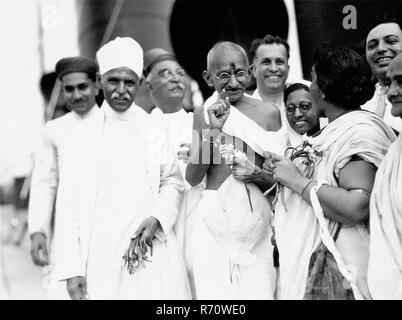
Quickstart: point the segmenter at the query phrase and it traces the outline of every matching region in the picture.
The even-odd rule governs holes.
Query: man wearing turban
[[[69,209],[70,204],[66,191],[69,185],[68,181],[72,169],[70,165],[80,138],[85,122],[100,112],[95,100],[99,90],[99,73],[98,64],[91,59],[80,57],[71,57],[59,60],[56,65],[56,73],[59,80],[62,84],[62,93],[68,106],[73,111],[63,116],[46,123],[41,144],[35,155],[35,165],[33,171],[30,191],[31,195],[29,204],[28,217],[29,232],[31,237],[31,254],[33,261],[36,265],[43,266],[54,263],[54,254],[49,251],[48,243],[52,243],[52,250],[54,246],[53,239],[57,239],[59,225],[58,216]],[[47,298],[68,298],[67,294],[57,287],[52,274]],[[56,220],[56,227],[54,230],[52,220]]]
[[[131,38],[118,38],[106,44],[98,50],[97,55],[101,76],[101,84],[105,98],[100,111],[101,116],[87,126],[87,132],[82,138],[85,148],[76,163],[77,169],[75,173],[77,182],[72,193],[71,199],[75,209],[63,216],[62,250],[58,250],[56,270],[58,279],[67,281],[67,288],[71,299],[188,299],[188,283],[185,275],[183,259],[179,251],[173,229],[184,187],[183,182],[174,153],[163,131],[153,126],[148,114],[134,103],[139,84],[139,78],[143,70],[143,51],[139,44]],[[152,244],[152,252],[148,251],[149,261],[138,267],[132,275],[123,263],[123,259],[132,238],[140,239],[141,244]]]

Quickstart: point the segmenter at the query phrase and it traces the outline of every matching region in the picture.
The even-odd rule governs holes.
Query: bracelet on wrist
[[[311,179],[310,178],[304,187],[301,193],[299,194],[303,197],[304,192],[306,191],[308,187],[314,180]]]

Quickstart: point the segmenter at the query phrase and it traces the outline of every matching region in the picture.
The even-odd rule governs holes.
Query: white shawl
[[[392,144],[382,163],[377,173],[370,204],[370,252],[368,278],[369,288],[374,299],[402,299],[402,136],[400,135],[397,141]]]
[[[341,116],[328,125],[319,136],[306,139],[312,144],[312,148],[322,152],[322,159],[316,166],[312,178],[337,187],[337,179],[340,171],[350,160],[353,155],[357,155],[378,167],[390,144],[395,138],[394,133],[383,121],[373,114],[365,111],[354,111]],[[310,257],[321,241],[321,235],[326,226],[320,225],[318,219],[320,207],[316,206],[316,211],[296,193],[285,187],[285,200],[287,211],[281,200],[277,203],[275,218],[276,238],[280,255],[281,281],[282,299],[302,299],[304,295]],[[344,276],[348,279],[353,278],[352,288],[356,285],[363,296],[369,298],[366,280],[366,273],[368,254],[368,232],[362,225],[351,227],[343,226],[336,242],[336,247],[339,252],[335,252],[336,256],[340,257],[348,269]],[[334,221],[325,219],[328,225],[327,236],[329,230],[333,231],[336,225]],[[356,298],[360,294],[354,290]],[[338,265],[342,273],[343,266]]]
[[[286,124],[284,125],[277,131],[266,131],[236,108],[231,105],[229,116],[224,125],[222,131],[231,136],[236,137],[242,140],[256,152],[262,156],[264,151],[269,151],[282,155],[290,143],[289,141]],[[207,111],[208,107],[218,100],[218,93],[215,91],[213,95],[205,102],[204,109],[204,118],[207,124],[209,124],[209,119]]]

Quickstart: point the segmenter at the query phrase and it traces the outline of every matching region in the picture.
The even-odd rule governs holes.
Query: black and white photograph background
[[[254,39],[263,37],[269,34],[280,37],[289,44],[288,54],[287,87],[298,81],[309,86],[312,80],[312,67],[318,60],[313,55],[315,48],[325,44],[333,47],[346,47],[353,50],[366,59],[366,36],[379,16],[391,17],[395,23],[402,25],[402,2],[400,0],[0,0],[0,26],[1,26],[2,51],[0,53],[0,88],[2,88],[3,102],[0,105],[0,300],[46,300],[46,299],[164,299],[197,300],[197,299],[209,299],[231,300],[244,299],[275,300],[275,299],[375,299],[376,297],[370,292],[370,286],[367,286],[367,262],[370,258],[366,257],[365,274],[361,274],[361,270],[343,270],[348,268],[348,265],[341,262],[337,275],[331,274],[333,265],[343,258],[330,250],[334,241],[329,244],[324,240],[321,243],[327,252],[335,256],[328,263],[324,276],[316,279],[317,283],[308,283],[309,292],[300,296],[297,290],[287,288],[290,283],[278,279],[277,273],[282,262],[275,239],[275,204],[283,202],[286,188],[300,195],[303,202],[313,207],[313,199],[304,197],[315,190],[317,201],[325,201],[324,216],[332,221],[325,211],[328,207],[326,201],[319,197],[325,197],[324,193],[331,193],[332,190],[325,190],[331,182],[325,180],[323,185],[319,179],[314,180],[314,175],[300,179],[301,187],[292,185],[293,189],[283,180],[270,180],[271,184],[267,182],[263,186],[253,180],[242,179],[242,186],[247,192],[248,202],[253,213],[252,196],[257,188],[267,202],[269,210],[264,217],[257,217],[259,221],[267,220],[267,235],[262,241],[273,244],[266,248],[270,260],[276,260],[272,262],[273,270],[267,272],[275,272],[275,279],[263,279],[261,282],[267,281],[267,286],[273,286],[272,292],[264,292],[259,288],[253,291],[252,283],[242,289],[236,288],[231,292],[231,286],[236,280],[232,280],[237,277],[240,279],[243,260],[252,261],[256,255],[253,254],[238,259],[240,262],[237,265],[235,258],[232,259],[230,255],[240,254],[240,250],[247,250],[240,245],[229,254],[229,281],[222,286],[221,292],[208,295],[208,290],[213,291],[213,285],[199,285],[201,289],[198,292],[197,284],[204,281],[194,278],[192,262],[188,262],[190,259],[201,259],[203,255],[193,254],[199,246],[193,244],[194,239],[189,234],[201,232],[192,228],[193,224],[201,223],[194,217],[190,215],[205,197],[204,189],[216,190],[223,184],[214,185],[218,180],[209,176],[215,170],[199,169],[204,163],[193,164],[194,141],[193,129],[197,117],[203,119],[198,121],[198,131],[196,134],[200,145],[205,144],[220,151],[225,162],[229,159],[224,154],[227,151],[221,141],[214,140],[217,137],[208,131],[213,129],[211,117],[208,124],[208,112],[206,111],[215,101],[221,101],[222,105],[214,109],[216,123],[223,125],[219,129],[226,133],[223,119],[228,112],[224,103],[235,105],[231,95],[220,92],[219,95],[214,95],[218,91],[218,81],[224,81],[222,74],[211,74],[207,65],[207,55],[210,55],[210,50],[218,42],[227,42],[227,40],[241,46],[244,49],[250,64],[255,63],[255,57],[249,52]],[[115,266],[124,269],[124,276],[116,280],[122,282],[127,276],[140,277],[142,271],[155,282],[165,281],[163,277],[171,278],[164,287],[171,285],[176,295],[168,292],[147,293],[143,295],[131,295],[127,292],[138,285],[140,289],[148,286],[140,281],[126,286],[125,284],[111,284],[114,279],[105,280],[105,287],[95,282],[101,278],[109,278],[108,273],[87,278],[88,282],[80,280],[71,284],[69,291],[65,279],[57,274],[55,241],[67,243],[71,239],[63,232],[64,225],[56,227],[59,221],[65,221],[57,213],[57,185],[62,183],[62,156],[54,145],[54,167],[44,161],[43,166],[48,165],[49,176],[35,182],[35,169],[39,162],[36,157],[41,149],[48,121],[57,124],[54,119],[68,117],[68,114],[75,112],[75,108],[69,105],[68,92],[64,82],[67,77],[56,70],[56,63],[66,57],[86,57],[93,62],[97,58],[102,77],[99,94],[96,96],[96,103],[99,107],[106,103],[115,111],[107,98],[113,99],[113,93],[105,91],[103,70],[106,70],[103,64],[110,66],[123,66],[108,61],[112,52],[122,56],[123,61],[133,49],[133,59],[141,59],[140,74],[136,74],[136,62],[133,62],[133,68],[129,61],[126,65],[136,75],[134,82],[138,81],[138,87],[131,101],[148,113],[149,120],[161,126],[175,127],[172,134],[174,142],[168,137],[169,144],[179,143],[173,148],[177,157],[177,173],[182,184],[177,187],[177,198],[173,191],[163,191],[163,176],[157,187],[151,185],[149,193],[154,193],[151,201],[167,201],[169,193],[175,200],[171,203],[153,205],[158,208],[157,214],[148,213],[151,216],[141,221],[128,219],[126,229],[131,229],[131,243],[128,235],[128,240],[123,243],[122,266]],[[397,276],[385,279],[385,284],[398,280],[396,288],[390,289],[389,295],[378,295],[379,299],[402,299],[402,256],[394,251],[402,248],[402,207],[400,193],[396,204],[387,204],[386,208],[389,208],[391,219],[397,227],[388,227],[395,232],[379,238],[385,242],[380,250],[388,250],[387,243],[392,253],[382,259],[390,259],[395,264],[395,269],[385,270],[391,274],[398,269]],[[176,105],[166,111],[158,103],[157,92],[152,93],[156,85],[149,78],[152,68],[163,60],[175,65],[169,65],[165,71],[168,81],[178,78],[177,91],[183,91],[180,100],[180,109],[185,115],[177,116],[171,125],[166,125],[167,118],[162,117],[165,113],[179,112]],[[119,179],[126,174],[102,173],[102,169],[98,171],[99,179],[103,179],[101,185],[104,193],[100,192],[92,201],[101,203],[102,210],[108,208],[102,201],[111,201],[111,206],[119,201],[122,203],[131,193],[124,193],[117,196],[112,201],[113,195],[106,195],[106,192],[114,193],[114,186],[119,185]],[[249,175],[270,174],[277,179],[279,173],[275,174],[278,164],[285,160],[261,154],[251,156],[255,160]],[[398,133],[402,129],[402,111],[389,112],[395,117],[385,130],[384,141],[390,144],[397,139]],[[138,53],[129,44],[116,45],[103,58],[100,49],[116,38],[133,38],[142,48],[140,58],[134,56]],[[354,188],[357,191],[353,193],[366,196],[367,215],[359,221],[368,228],[365,240],[369,241],[371,212],[368,211],[371,190],[368,193],[365,188],[353,185],[347,192]],[[253,71],[242,85],[242,93],[254,96],[258,90],[258,76],[254,77]],[[303,125],[291,119],[283,101],[284,86],[279,96],[284,107],[278,117],[289,122],[289,131],[292,131],[292,120],[296,128]],[[229,79],[220,89],[231,86],[232,80],[240,84],[242,75],[232,67],[224,72]],[[106,157],[105,162],[100,162],[100,166],[104,165],[105,171],[111,166],[121,167],[123,171],[129,160],[119,162],[117,157]],[[223,244],[226,241],[220,233],[235,231],[221,226],[227,222],[223,217],[211,223],[221,224],[212,227]],[[73,132],[73,127],[64,127],[60,120],[59,140],[66,141],[67,137],[75,136],[79,140],[85,140]],[[96,77],[96,81],[90,80],[87,62],[82,62],[78,68],[84,68],[85,71],[74,69],[66,72],[83,73],[89,76],[85,78],[98,89],[100,78]],[[145,162],[137,159],[147,152],[143,150],[127,156],[132,157],[138,166],[144,165],[149,175],[149,162],[155,162],[144,157]],[[224,173],[216,174],[216,176],[227,174],[237,178],[237,172],[234,172],[233,159],[237,157],[236,148]],[[85,279],[86,268],[90,268],[91,246],[86,247],[89,256],[80,256],[86,262],[81,264],[87,266],[76,275]],[[66,188],[81,190],[85,176],[72,174],[71,180],[80,181],[76,186],[70,181]],[[116,227],[116,230],[128,231],[113,222],[120,219],[122,222],[127,216],[119,217],[118,213],[110,212],[110,228]],[[324,238],[330,234],[335,241],[333,224],[323,232],[318,222],[315,231]],[[131,207],[133,210],[143,204],[145,209],[148,193],[141,190],[142,200],[137,194],[132,200],[141,202]],[[333,295],[323,282],[347,283]],[[50,212],[46,218],[43,211],[41,217],[29,217],[30,206],[36,206],[32,211],[41,209]],[[390,191],[392,197],[402,190],[402,182],[394,181]],[[95,236],[121,237],[114,231],[109,234],[106,226]],[[162,261],[169,255],[170,260],[180,259],[181,265],[175,261],[163,271]],[[318,125],[321,131],[332,119],[325,113]],[[52,180],[55,184],[52,189],[40,188],[40,183],[47,184],[50,180],[45,181],[53,173]],[[31,220],[42,219],[31,224],[48,224],[46,230],[30,228]],[[173,219],[168,231],[173,234],[174,241],[163,232],[168,219]],[[122,148],[113,148],[105,153],[122,152],[121,155],[125,155],[124,142],[118,141]],[[225,256],[225,245],[218,246],[217,252],[211,253],[211,258],[216,254],[221,261],[218,253],[222,249],[222,255]],[[128,170],[127,176],[141,176],[142,170]],[[30,202],[31,186],[35,185],[38,190],[32,194],[39,199]],[[130,186],[130,181],[124,181],[121,185],[138,189],[139,181]],[[294,116],[298,112],[300,115],[305,112],[301,105],[293,108]],[[131,265],[131,271],[127,273],[126,267],[132,263],[129,249],[137,260]],[[216,273],[210,261],[211,266],[205,268],[203,274]],[[107,247],[105,253],[121,250],[119,242],[118,247]],[[348,225],[348,219],[335,220],[339,226]],[[372,84],[379,81],[374,74],[367,75]],[[171,276],[180,273],[175,271],[179,267],[186,279]],[[402,31],[398,35],[397,41],[402,52]],[[255,277],[250,278],[250,283],[259,280],[255,278],[261,270],[256,267]],[[163,52],[156,54],[149,51],[154,48],[161,48]],[[217,275],[225,274],[220,268],[219,261],[216,270]],[[204,106],[204,117],[195,111]],[[227,204],[233,200],[225,198],[223,206],[236,206]],[[396,178],[402,179],[401,163]],[[53,198],[43,194],[41,199],[40,193],[53,192]],[[243,138],[243,145],[256,149]],[[87,150],[82,142],[79,149],[85,153]],[[89,196],[85,192],[77,196],[80,199]],[[146,239],[144,234],[152,230],[152,236]],[[257,115],[260,128],[264,119]],[[79,219],[75,212],[65,224],[74,218]],[[171,251],[172,242],[176,246],[174,255]],[[168,68],[180,67],[175,73]],[[158,170],[169,170],[161,164]],[[357,154],[358,160],[368,160]],[[230,189],[224,190],[230,199]],[[334,215],[340,215],[336,209],[328,209],[334,211]],[[399,88],[400,101],[402,100],[401,86]],[[299,279],[292,279],[297,287]],[[314,286],[322,286],[314,293]],[[381,161],[375,163],[375,172]],[[355,199],[346,196],[337,199]],[[236,197],[237,190],[233,189],[233,197]],[[92,141],[109,141],[101,138]],[[250,240],[243,234],[245,243]],[[110,187],[104,185],[111,179]],[[309,280],[311,280],[311,270],[308,270]],[[173,173],[166,173],[171,180]],[[209,74],[209,82],[206,80],[206,72]],[[151,272],[156,272],[159,275],[154,277]],[[287,113],[288,120],[281,116]],[[108,221],[102,216],[99,221]],[[283,254],[283,263],[288,262]],[[149,280],[149,286],[154,285],[153,281]],[[155,284],[156,289],[164,285]],[[95,289],[91,295],[91,284]],[[282,228],[289,232],[289,226]],[[354,279],[354,272],[360,274]],[[275,45],[283,45],[275,40]],[[388,79],[388,87],[393,79]],[[334,276],[330,280],[322,278]],[[110,293],[114,290],[118,293],[114,295]],[[236,290],[243,291],[238,296]],[[310,134],[305,130],[301,134]],[[336,183],[342,183],[335,177]],[[339,240],[342,241],[342,229]],[[166,308],[163,309],[166,314],[169,314]],[[373,181],[368,183],[373,188]],[[158,258],[159,253],[165,258]],[[65,262],[66,257],[59,258]],[[168,218],[159,215],[170,215]],[[210,237],[212,242],[217,238]],[[194,173],[202,171],[202,175]],[[144,183],[144,189],[149,187]],[[388,219],[381,216],[378,219]],[[316,247],[311,249],[316,253]],[[152,249],[154,256],[150,257]],[[264,166],[273,166],[267,169]],[[188,130],[184,135],[182,131]],[[78,289],[71,288],[76,285]],[[65,208],[59,203],[60,208]],[[378,268],[376,263],[373,268]],[[319,196],[319,188],[322,188]],[[281,276],[286,275],[286,271]]]

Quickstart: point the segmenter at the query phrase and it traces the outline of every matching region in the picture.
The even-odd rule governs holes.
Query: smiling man
[[[279,110],[281,118],[281,122],[285,125],[292,145],[297,146],[300,142],[298,134],[294,131],[287,118],[287,114],[285,109],[284,92],[290,68],[289,64],[290,52],[290,47],[286,40],[277,35],[268,34],[263,38],[257,38],[253,40],[250,49],[250,53],[253,59],[253,75],[256,80],[257,88],[252,95],[253,98],[263,101],[268,109],[275,108]],[[326,124],[324,119],[322,126]]]
[[[395,131],[400,132],[402,128],[402,123],[401,119],[393,117],[391,113],[391,103],[387,100],[386,95],[388,87],[386,81],[386,75],[389,64],[396,55],[402,51],[402,30],[395,19],[384,16],[380,16],[374,23],[367,35],[365,44],[366,58],[371,68],[372,73],[377,80],[376,89],[375,93],[372,99],[362,106],[361,108],[374,112],[395,130]]]
[[[288,76],[290,67],[288,62],[289,58],[289,46],[287,41],[278,36],[274,36],[269,34],[262,38],[257,38],[253,40],[250,51],[253,58],[253,74],[257,83],[257,88],[253,96],[261,100],[270,102],[279,107],[283,105],[283,93]]]
[[[58,239],[59,228],[53,228],[52,220],[58,221],[60,215],[70,204],[66,194],[66,182],[71,174],[70,169],[71,159],[76,156],[75,146],[78,144],[83,127],[88,120],[96,116],[99,110],[95,102],[95,98],[99,91],[99,71],[98,64],[91,59],[80,57],[73,57],[60,59],[56,65],[56,72],[58,79],[62,84],[62,92],[64,100],[72,112],[52,121],[47,122],[44,129],[42,142],[35,155],[35,162],[30,189],[31,195],[28,212],[28,225],[31,238],[31,254],[33,261],[36,265],[42,266],[55,263],[55,254],[54,250],[57,245],[51,239]],[[52,273],[47,298],[68,298],[67,294],[59,289]]]
[[[97,53],[101,76],[101,83],[105,98],[98,117],[87,123],[79,145],[80,151],[73,162],[72,183],[69,190],[73,208],[60,216],[59,223],[63,228],[57,259],[56,272],[59,280],[67,280],[67,289],[71,299],[164,299],[187,299],[189,295],[187,279],[184,270],[183,259],[179,251],[173,229],[183,191],[183,180],[168,140],[155,131],[148,114],[134,103],[143,67],[143,50],[133,38],[118,38],[103,45]],[[138,237],[142,243],[152,243],[152,261],[132,275],[124,266],[122,258],[130,244],[131,239]]]

